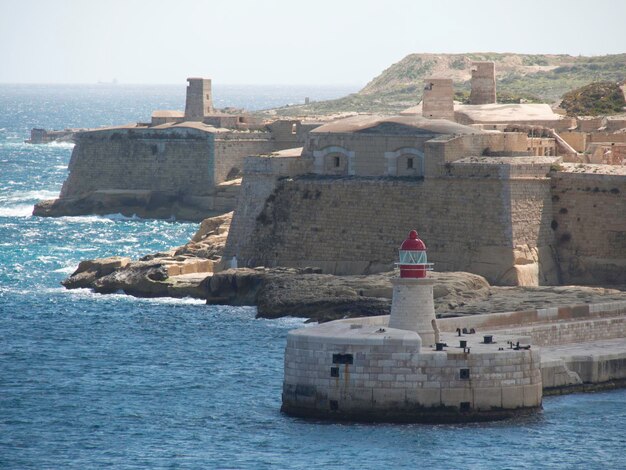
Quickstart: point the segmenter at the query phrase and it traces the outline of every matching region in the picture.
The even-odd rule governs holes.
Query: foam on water
[[[51,147],[61,148],[66,149],[73,149],[75,145],[73,142],[52,142],[45,144]]]
[[[58,197],[58,191],[42,190],[28,190],[26,191],[21,191],[7,192],[6,194],[0,195],[0,204],[8,203],[12,203],[26,201],[38,201],[48,199],[52,199]],[[17,182],[13,181],[9,181],[8,184],[17,184]]]
[[[18,205],[8,206],[4,206],[0,205],[0,217],[32,217],[33,205],[20,204]]]

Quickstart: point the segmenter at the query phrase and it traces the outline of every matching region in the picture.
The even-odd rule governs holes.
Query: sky
[[[284,0],[0,0],[0,83],[91,83],[116,80],[120,83],[155,84],[183,84],[188,76],[203,76],[223,84],[363,85],[394,63],[411,53],[513,52],[522,53],[552,53],[578,55],[600,55],[626,52],[626,0],[526,0],[515,2],[504,0],[397,0],[316,0],[312,2]]]

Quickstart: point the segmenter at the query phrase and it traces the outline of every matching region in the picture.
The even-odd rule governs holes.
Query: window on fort
[[[210,99],[210,95],[208,94],[206,94],[206,99]]]
[[[414,159],[412,157],[408,157],[410,158],[407,158],[407,162],[406,167],[408,169],[413,169],[414,167]]]
[[[337,168],[340,166],[340,157],[336,156],[334,158],[333,156],[334,167]]]
[[[297,132],[297,125],[298,124],[294,123],[293,122],[291,132],[292,134],[296,134]]]

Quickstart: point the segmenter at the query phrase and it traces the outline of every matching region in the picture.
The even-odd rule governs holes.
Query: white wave
[[[64,222],[81,223],[114,223],[120,221],[149,221],[152,219],[143,219],[135,215],[131,216],[125,216],[119,213],[114,214],[96,215],[74,216],[66,216],[57,218],[57,220]]]
[[[65,216],[57,218],[56,221],[62,223],[114,223],[114,221],[104,217],[97,215],[90,215],[88,216]]]
[[[138,303],[157,304],[180,305],[200,305],[205,306],[206,300],[188,297],[182,298],[161,297],[155,298],[144,298],[131,296],[126,294],[121,290],[114,293],[106,294],[97,293],[90,289],[85,288],[66,290],[68,289],[62,288],[54,288],[44,289],[43,292],[56,293],[62,293],[83,298],[90,298],[96,300],[114,302],[121,301]]]
[[[103,217],[112,220],[122,220],[120,221],[129,220],[143,220],[135,214],[131,216],[126,216],[120,213],[109,213],[111,214],[106,214],[101,217]]]
[[[150,303],[167,304],[172,304],[199,305],[206,305],[206,300],[189,297],[181,298],[162,297],[158,298],[140,298],[136,300]]]
[[[67,274],[71,274],[76,270],[77,266],[77,265],[73,264],[75,265],[68,266],[51,271],[53,272]]]
[[[54,199],[59,195],[58,191],[42,190],[32,190],[30,191],[19,191],[10,193],[0,199],[0,202],[10,202],[33,201],[38,201],[48,199]]]
[[[290,317],[282,317],[274,319],[257,319],[268,323],[268,326],[284,328],[299,328],[317,325],[317,322],[307,323],[305,322],[309,319],[300,317]]]
[[[44,263],[48,263],[53,262],[57,260],[57,257],[53,256],[47,256],[43,255],[37,257],[37,260],[42,262]]]
[[[51,147],[64,148],[73,149],[75,145],[73,142],[51,142],[47,144],[47,145]]]
[[[140,240],[139,239],[135,237],[126,237],[126,238],[104,239],[100,239],[99,242],[106,245],[110,244],[127,243],[136,243]]]
[[[17,206],[0,207],[0,217],[32,217],[33,205],[15,205]]]
[[[66,165],[57,165],[53,167],[56,169],[67,170],[68,168],[68,166]]]

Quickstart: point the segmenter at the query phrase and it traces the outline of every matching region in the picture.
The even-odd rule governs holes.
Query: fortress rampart
[[[556,274],[549,243],[551,239],[550,218],[552,212],[548,177],[549,163],[528,165],[527,173],[511,169],[511,165],[489,163],[494,159],[484,158],[482,164],[459,162],[449,165],[445,176],[421,180],[390,178],[342,178],[306,176],[276,180],[276,186],[263,205],[253,202],[257,195],[242,191],[238,208],[249,208],[245,216],[236,211],[225,253],[226,259],[236,254],[239,260],[249,266],[317,266],[330,273],[343,274],[378,272],[393,268],[389,262],[406,231],[406,222],[418,226],[423,236],[436,241],[429,248],[429,256],[441,270],[468,270],[485,276],[492,282],[501,284],[556,283]],[[246,173],[243,186],[252,185],[259,176]]]
[[[120,212],[128,215],[137,214],[144,217],[175,217],[191,220],[201,220],[212,214],[227,212],[233,209],[236,201],[236,187],[226,182],[240,176],[246,155],[270,152],[273,147],[270,132],[245,132],[220,130],[198,123],[151,127],[128,126],[78,133],[68,169],[70,173],[63,185],[59,199],[37,205],[34,214],[39,215],[76,215],[88,213],[102,214]]]
[[[562,282],[566,283],[595,284],[605,282],[618,284],[626,282],[626,173],[622,169],[620,174],[597,174],[599,165],[589,165],[578,173],[560,171],[555,174],[551,181],[552,193],[554,239],[562,274]]]
[[[174,127],[166,131],[149,128],[117,128],[80,134],[69,164],[69,175],[61,191],[61,197],[73,197],[104,189],[151,190],[165,192],[201,195],[210,193],[216,185],[225,181],[230,170],[242,166],[244,156],[253,153],[261,153],[269,150],[270,145],[268,133],[213,133],[186,127]]]
[[[276,171],[267,157],[262,160],[252,157],[247,159],[242,191],[225,251],[225,260],[236,254],[242,266],[318,266],[330,274],[362,274],[392,269],[389,262],[407,229],[406,223],[419,227],[424,237],[434,241],[429,247],[429,257],[441,271],[468,271],[482,275],[495,285],[551,285],[563,283],[624,283],[626,258],[623,196],[626,183],[623,175],[594,174],[592,165],[582,173],[568,173],[576,166],[568,165],[555,173],[559,159],[554,157],[477,157],[436,164],[426,159],[427,176],[422,178],[324,176],[306,175],[296,176],[306,162],[304,158],[278,159],[282,165],[291,164],[292,171]],[[445,162],[445,145],[430,156]],[[438,143],[431,141],[426,145],[437,147]]]

